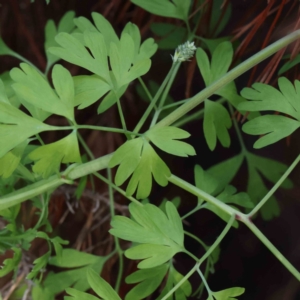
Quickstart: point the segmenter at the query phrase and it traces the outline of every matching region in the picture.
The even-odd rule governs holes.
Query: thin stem
[[[197,262],[198,262],[198,258],[192,253],[189,251],[185,249],[183,252],[190,256],[192,258]]]
[[[180,63],[176,63],[174,68],[173,69],[171,74],[170,79],[169,79],[165,89],[163,92],[163,93],[158,106],[159,109],[163,109],[162,108],[168,95],[175,78],[178,72],[180,65]]]
[[[184,220],[185,219],[194,213],[205,207],[206,206],[199,204],[201,205],[197,204],[197,206],[193,209],[183,216],[182,215],[181,220]]]
[[[209,286],[205,278],[200,269],[200,267],[198,267],[197,270],[198,274],[199,274],[204,285],[206,289],[209,296],[210,297],[212,297],[213,294],[210,288],[209,287]]]
[[[134,135],[132,134],[141,136],[141,134],[139,134],[126,130],[120,128],[106,127],[102,126],[84,125],[74,125],[72,126],[52,126],[48,129],[46,129],[50,131],[53,130],[68,130],[85,129],[96,130],[110,132],[120,133]]]
[[[127,139],[131,139],[131,137],[127,132],[127,128],[123,112],[119,98],[118,97],[117,104],[118,110],[122,126],[122,127],[127,138]]]
[[[300,280],[300,273],[281,253],[267,238],[252,222],[250,219],[246,218],[241,220],[256,236],[273,254],[286,268],[299,282]]]
[[[203,118],[204,114],[204,108],[190,115],[187,115],[177,121],[172,125],[176,127],[181,127],[186,124],[192,121],[197,120]],[[227,101],[226,99],[222,98],[219,99],[214,102],[216,102],[222,104]],[[186,102],[189,100],[183,100]]]
[[[114,189],[124,196],[132,202],[133,202],[141,206],[143,206],[143,204],[131,196],[127,196],[125,191],[120,188],[114,184],[112,183],[114,182],[109,182],[109,180],[100,174],[98,173],[94,173],[94,177],[95,176],[104,182],[111,185]]]
[[[118,253],[119,257],[119,270],[115,287],[116,292],[118,293],[120,288],[121,281],[123,273],[123,264],[124,266],[123,259],[123,251],[120,246],[119,239],[115,236],[114,235],[115,246],[116,244],[116,249]],[[109,194],[110,204],[110,208],[111,218],[113,218],[115,214],[114,207],[114,197],[113,193],[112,184],[111,186],[112,180],[111,170],[109,167],[107,170],[109,184],[108,185]]]
[[[141,77],[138,77],[138,79],[141,85],[144,90],[150,101],[150,103],[153,99],[153,98],[149,90]],[[157,109],[156,105],[155,104],[154,108]]]
[[[216,240],[210,247],[206,252],[201,258],[199,261],[199,266],[208,258],[215,249],[221,242],[229,231],[233,224],[235,220],[235,215],[232,215],[227,224],[221,233]]]
[[[184,234],[194,239],[200,244],[201,244],[202,247],[206,250],[210,247],[206,245],[203,241],[193,234],[187,231],[184,231]]]
[[[80,143],[90,158],[91,159],[95,159],[95,158],[89,147],[88,147],[86,143],[79,132],[77,130],[77,136]]]
[[[185,281],[196,271],[199,265],[199,263],[196,263],[194,267],[177,283],[161,300],[165,300],[169,298]]]
[[[300,38],[300,30],[297,30],[274,43],[262,50],[257,53],[239,65],[223,76],[206,88],[194,96],[187,102],[156,124],[155,127],[163,127],[172,124],[180,118],[190,111],[209,97],[216,91],[228,84],[239,76],[270,56],[299,38]]]
[[[290,166],[286,171],[267,194],[264,197],[253,209],[247,216],[250,218],[252,218],[261,208],[269,199],[275,192],[289,175],[297,165],[299,163],[300,159],[300,153]]]
[[[138,133],[141,128],[147,119],[159,98],[166,85],[169,80],[174,69],[176,64],[174,63],[173,63],[168,73],[160,87],[146,110],[143,115],[134,129],[134,133]]]
[[[189,272],[172,288],[161,300],[165,300],[177,290],[193,273],[199,268],[203,261],[205,261],[211,254],[220,243],[226,235],[230,229],[235,219],[235,215],[232,215],[226,226],[213,244],[201,258]]]
[[[236,133],[238,137],[239,142],[242,150],[241,150],[243,154],[246,154],[248,152],[243,139],[240,128],[239,127],[235,118],[233,118],[233,122]],[[234,111],[232,105],[228,102],[230,112],[233,117]]]
[[[44,143],[39,134],[36,134],[35,136],[38,141],[39,141],[41,145],[44,145]]]
[[[157,111],[155,113],[153,118],[151,122],[150,128],[154,126],[155,125],[162,110],[166,99],[169,92],[176,76],[179,68],[180,67],[180,63],[176,63],[174,68],[172,72],[165,89],[160,100]]]

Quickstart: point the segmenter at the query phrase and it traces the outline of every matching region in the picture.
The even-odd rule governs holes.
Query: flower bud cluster
[[[195,50],[196,52],[196,47],[193,42],[188,41],[183,44],[178,46],[175,52],[174,56],[172,56],[173,60],[173,62],[180,62],[187,61],[192,57],[193,57]]]

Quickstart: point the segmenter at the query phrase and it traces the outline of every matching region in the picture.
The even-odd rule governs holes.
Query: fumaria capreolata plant
[[[278,88],[261,83],[243,89],[239,95],[234,79],[300,37],[300,30],[289,34],[231,69],[234,49],[230,40],[207,40],[197,36],[194,29],[202,17],[197,13],[191,23],[189,18],[192,0],[155,1],[132,0],[133,3],[154,14],[181,20],[186,25],[171,34],[185,35],[185,41],[177,46],[170,60],[170,69],[162,83],[146,85],[142,78],[149,70],[158,46],[152,37],[142,42],[139,27],[129,22],[118,36],[108,21],[100,13],[92,13],[92,21],[84,17],[76,17],[73,11],[67,12],[57,25],[50,19],[45,28],[45,51],[47,58],[46,70],[40,70],[0,40],[0,54],[15,56],[23,63],[2,75],[0,81],[0,214],[7,224],[0,232],[0,251],[13,250],[14,256],[4,261],[0,277],[12,272],[17,273],[25,253],[36,238],[43,239],[48,243],[48,251],[33,261],[33,266],[26,276],[26,280],[32,282],[30,293],[33,300],[52,300],[65,290],[65,300],[121,299],[118,294],[124,271],[124,258],[138,261],[138,270],[125,278],[126,283],[135,284],[126,295],[126,300],[143,299],[153,294],[160,300],[172,299],[183,300],[195,296],[207,295],[208,300],[236,299],[246,291],[243,287],[230,287],[216,292],[209,287],[209,275],[218,260],[220,243],[232,227],[237,228],[240,222],[245,224],[284,266],[300,281],[300,274],[296,269],[251,221],[258,212],[266,221],[279,214],[279,207],[273,193],[280,187],[289,188],[293,184],[287,177],[300,161],[300,154],[290,167],[268,158],[254,154],[245,146],[239,125],[232,115],[236,109],[248,120],[242,128],[245,133],[262,136],[254,143],[254,148],[262,148],[290,135],[300,126],[300,81],[290,82],[285,76],[278,79]],[[79,182],[76,193],[80,196],[85,187],[87,175],[93,175],[107,184],[109,193],[111,216],[110,234],[114,237],[114,249],[108,256],[98,256],[65,247],[69,242],[51,234],[51,225],[48,219],[48,206],[52,192],[61,185],[72,185]],[[231,139],[228,129],[234,126],[241,148],[240,153],[205,170],[198,164],[194,169],[194,183],[188,182],[172,173],[172,167],[162,159],[161,152],[182,158],[197,155],[193,146],[183,141],[191,135],[180,127],[195,119],[203,119],[204,135],[209,149],[213,151],[219,141],[223,147],[230,147]],[[190,98],[175,102],[168,95],[181,64],[189,63],[194,55],[206,87]],[[212,245],[206,245],[201,239],[184,229],[183,220],[203,209],[209,209],[227,224]],[[151,202],[151,190],[154,183],[164,187],[170,183],[197,197],[195,208],[182,217],[178,211],[180,200],[164,201],[159,207]],[[126,140],[116,151],[96,159],[80,134],[80,129],[121,134]],[[133,130],[128,130],[122,108],[123,96],[129,85],[136,80],[140,81],[139,92],[148,102],[148,106]],[[76,123],[75,111],[84,109],[97,102],[99,116],[113,106],[117,106],[122,127],[116,128]],[[39,211],[39,219],[33,228],[25,229],[17,220],[22,202],[29,200]],[[119,270],[114,288],[99,276],[106,262],[116,254],[119,260]],[[246,192],[239,192],[230,184],[244,160],[247,164],[249,178]],[[174,255],[185,252],[195,263],[187,274],[181,274],[176,268]],[[128,216],[116,215],[114,207],[114,189],[130,201]],[[185,237],[197,240],[206,252],[200,257],[185,248]],[[56,142],[45,144],[40,134],[51,131],[66,131],[67,135]],[[72,76],[67,68],[57,62],[61,59],[89,71],[89,75]],[[67,120],[68,126],[56,126],[46,123],[50,115],[59,115]],[[195,273],[199,275],[199,287],[192,287],[189,278]],[[49,265],[66,269],[60,272],[43,273]],[[264,184],[262,175],[274,185],[269,191]],[[154,25],[153,29],[158,34],[166,28]],[[202,104],[202,108],[192,115],[187,113]],[[159,44],[171,42],[167,35]],[[80,147],[85,150],[88,160],[81,154]],[[99,172],[107,169],[107,178]],[[87,293],[90,287],[97,296]],[[124,248],[120,240],[129,241]],[[116,167],[114,179],[111,169]]]

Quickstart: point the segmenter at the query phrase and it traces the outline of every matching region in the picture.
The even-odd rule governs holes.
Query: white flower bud
[[[183,44],[178,46],[175,52],[174,56],[172,56],[173,60],[173,62],[180,62],[187,61],[192,57],[193,57],[195,50],[196,52],[196,46],[195,48],[194,42],[190,42],[188,41]]]

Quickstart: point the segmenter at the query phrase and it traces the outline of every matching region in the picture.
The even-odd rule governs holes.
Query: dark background
[[[138,25],[141,30],[143,40],[152,35],[149,26],[154,21],[170,22],[177,23],[174,20],[153,16],[124,0],[87,0],[52,0],[48,6],[41,0],[37,0],[31,5],[28,0],[0,0],[0,24],[1,36],[10,48],[24,56],[39,68],[44,70],[46,63],[43,47],[44,41],[44,27],[48,19],[53,19],[57,23],[66,11],[74,10],[77,16],[90,17],[91,12],[95,11],[103,14],[112,24],[116,31],[120,32],[125,24],[130,21]],[[212,290],[219,290],[235,286],[246,287],[246,294],[238,298],[244,300],[292,300],[300,299],[300,288],[298,282],[248,229],[241,224],[238,230],[232,229],[221,244],[221,255],[214,274],[209,277],[208,281]],[[245,59],[258,51],[264,46],[290,32],[299,22],[299,1],[244,1],[236,0],[231,2],[233,10],[231,19],[220,36],[231,35],[245,46],[236,51],[235,59]],[[280,217],[267,222],[258,217],[254,222],[270,240],[289,260],[300,271],[300,259],[299,218],[300,204],[299,199],[300,191],[299,166],[290,176],[294,183],[294,188],[290,190],[279,190],[276,195],[281,207]],[[232,145],[230,149],[225,149],[218,145],[215,151],[211,152],[206,145],[203,135],[202,122],[198,121],[184,126],[192,135],[189,141],[196,148],[197,157],[187,159],[165,158],[173,173],[191,182],[193,181],[193,167],[197,163],[205,169],[239,152],[239,144],[235,137],[234,128],[230,131],[232,135]],[[64,191],[54,193],[50,206],[50,218],[57,232],[79,249],[87,248],[83,229],[89,230],[88,224],[90,202],[86,197],[75,215],[68,215],[62,226],[59,222],[66,209]],[[189,218],[185,227],[209,244],[213,242],[226,224],[208,211],[202,211]],[[175,100],[180,100],[199,91],[204,86],[193,59],[181,67],[171,93]],[[289,165],[298,155],[300,148],[298,140],[299,131],[296,131],[290,139],[281,141],[276,144],[254,152],[280,161]],[[96,157],[112,152],[123,141],[121,137],[106,133],[92,133],[83,131],[82,134]],[[133,85],[124,96],[124,109],[129,128],[133,128],[147,105],[138,98]],[[96,116],[96,105],[78,113],[77,117],[79,121],[96,125],[119,126],[117,113],[114,107],[102,116]],[[152,198],[158,202],[165,196],[170,199],[178,193],[181,197],[180,213],[185,214],[197,203],[195,198],[169,185],[166,189],[155,187]],[[171,64],[170,55],[173,51],[160,51],[154,56],[151,70],[147,78],[153,78],[158,82],[162,81]],[[250,71],[237,80],[238,89],[260,80],[262,74],[270,74],[269,83],[276,83],[276,75],[271,72],[268,62],[271,66],[273,62],[270,58],[254,71]],[[246,189],[247,173],[245,163],[232,183],[242,191]],[[19,65],[18,59],[3,55],[0,59],[0,73]],[[117,262],[112,260],[101,274],[108,280],[114,282],[117,269]],[[183,273],[188,271],[193,262],[185,255],[177,255],[176,265]],[[101,224],[101,228],[94,231],[92,237],[92,245],[106,237],[109,222]],[[186,245],[197,257],[202,255],[201,248],[187,238]],[[100,255],[109,252],[111,245],[95,246],[93,253]],[[46,246],[41,243],[35,243],[31,251],[36,255],[43,253]],[[237,38],[239,31],[256,18],[256,31],[251,27]],[[85,72],[76,66],[64,63],[74,76]],[[106,185],[97,181],[96,188],[98,193],[106,195]],[[286,75],[292,80],[300,77],[299,70],[295,68]],[[250,150],[256,138],[244,135],[247,147]],[[135,269],[134,263],[127,263],[125,270],[126,275]],[[195,289],[200,281],[196,274],[191,280]],[[198,30],[205,38],[205,23],[205,19]],[[30,221],[26,214],[22,217],[25,224],[30,227]],[[45,138],[50,141],[56,140],[58,136],[53,134]],[[295,45],[286,50],[295,54],[297,50]],[[121,196],[115,196],[120,203],[128,203]],[[58,124],[60,119],[53,117],[49,122]],[[129,286],[122,286],[121,293],[125,293]],[[83,232],[83,237],[79,243],[78,236]],[[108,212],[108,208],[102,212],[102,217]]]

